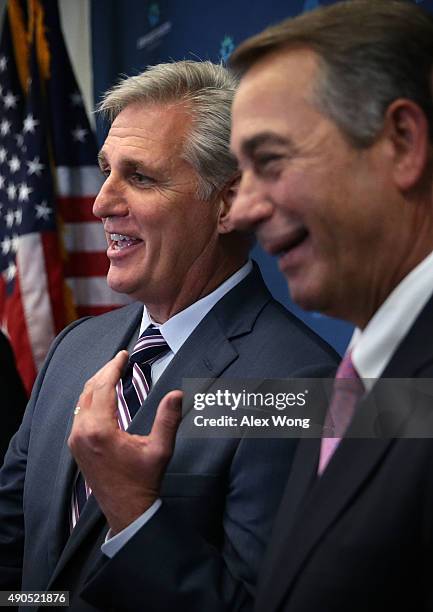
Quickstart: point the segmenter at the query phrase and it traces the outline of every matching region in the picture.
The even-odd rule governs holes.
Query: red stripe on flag
[[[29,396],[36,376],[36,368],[33,359],[32,350],[28,334],[27,324],[22,305],[19,280],[17,276],[14,283],[14,289],[11,295],[7,295],[4,280],[1,278],[1,297],[0,301],[2,314],[2,324],[6,328],[15,356],[17,368]]]
[[[77,313],[79,317],[93,316],[97,316],[121,307],[116,305],[109,305],[105,306],[77,306]]]
[[[66,223],[83,222],[94,222],[99,219],[92,214],[92,209],[95,198],[95,196],[87,197],[82,196],[74,197],[70,196],[68,197],[58,197],[57,201],[58,205],[58,209],[62,218]]]
[[[64,297],[64,267],[60,250],[58,234],[54,232],[45,232],[41,234],[41,239],[44,253],[45,265],[45,270],[51,306],[52,316],[55,328],[55,334],[59,333],[66,325],[68,322],[66,318],[66,309]],[[38,283],[37,278],[34,283]]]
[[[67,261],[65,265],[65,273],[66,277],[83,277],[106,276],[109,268],[109,261],[105,253],[106,252],[76,252],[72,253],[69,253]]]

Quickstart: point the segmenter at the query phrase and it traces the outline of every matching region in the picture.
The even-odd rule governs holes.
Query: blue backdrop
[[[214,2],[199,0],[91,0],[94,86],[95,101],[99,100],[101,93],[114,83],[121,74],[134,74],[141,71],[148,65],[170,60],[187,59],[208,59],[215,62],[227,60],[234,47],[245,38],[282,19],[325,4],[332,4],[331,0],[274,0],[268,3],[261,0],[221,0]],[[340,352],[344,351],[353,329],[346,323],[317,314],[304,312],[291,302],[285,281],[279,272],[274,260],[256,247],[253,257],[259,262],[269,287],[275,296],[337,348]],[[427,10],[433,11],[433,0],[419,0]],[[103,127],[98,125],[98,137],[101,143],[104,136]]]

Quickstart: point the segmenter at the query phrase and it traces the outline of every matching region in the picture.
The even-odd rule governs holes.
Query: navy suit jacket
[[[72,610],[207,610],[239,607],[251,603],[260,563],[295,450],[296,440],[198,439],[179,438],[162,485],[163,508],[125,546],[111,561],[99,551],[108,528],[94,497],[90,497],[72,534],[68,539],[68,511],[75,466],[66,443],[71,427],[73,410],[85,381],[121,348],[127,346],[140,321],[142,309],[138,303],[105,315],[73,323],[59,336],[51,350],[35,386],[22,426],[13,440],[0,476],[0,589],[66,589],[71,592]],[[145,434],[150,430],[159,401],[169,390],[181,387],[182,378],[316,376],[326,375],[335,367],[336,357],[332,349],[271,298],[256,270],[217,303],[183,345],[154,387],[130,426],[130,432]]]
[[[320,440],[302,440],[298,447],[292,470],[273,530],[273,536],[265,558],[255,610],[261,612],[390,612],[396,610],[414,610],[424,612],[433,610],[433,442],[432,438],[406,439],[385,435],[380,439],[343,438],[321,478],[316,477],[320,446]],[[396,351],[381,378],[433,378],[433,296]],[[368,413],[370,399],[367,395],[358,407],[350,428],[353,433]],[[433,407],[431,402],[423,416],[431,422]],[[375,402],[379,415],[383,406]],[[415,406],[407,405],[408,415]]]

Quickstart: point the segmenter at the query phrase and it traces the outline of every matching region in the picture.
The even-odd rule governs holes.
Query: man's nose
[[[242,230],[252,231],[261,223],[273,215],[273,206],[271,202],[259,185],[257,180],[253,177],[251,172],[243,172],[239,187],[230,212],[230,221],[235,229]]]
[[[110,175],[105,181],[95,199],[93,206],[93,213],[96,217],[103,218],[111,216],[124,216],[128,214],[128,210],[124,195],[119,187]]]

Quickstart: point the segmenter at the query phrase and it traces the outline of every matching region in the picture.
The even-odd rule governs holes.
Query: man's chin
[[[290,297],[295,304],[303,310],[308,311],[312,311],[324,313],[327,308],[325,305],[326,302],[325,297],[317,288],[314,288],[306,283],[300,283],[287,280]]]
[[[106,279],[108,287],[113,291],[120,294],[126,295],[134,300],[134,292],[129,283],[124,280],[117,278],[117,275],[113,274],[110,275],[110,272],[109,272]]]

